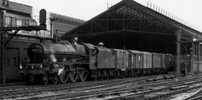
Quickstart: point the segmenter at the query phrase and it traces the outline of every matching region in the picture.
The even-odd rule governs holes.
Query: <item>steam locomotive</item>
[[[86,43],[78,43],[76,42],[72,43],[68,41],[60,41],[56,42],[48,41],[42,41],[44,42],[31,44],[28,48],[28,55],[30,60],[23,68],[23,75],[25,80],[30,83],[41,83],[46,84],[51,83],[55,84],[62,83],[82,81],[91,80],[106,79],[124,77],[134,77],[144,75],[148,75],[161,74],[166,73],[173,69],[174,63],[174,56],[170,54],[166,54],[146,52],[139,51],[133,50],[113,49],[98,45],[94,45]]]

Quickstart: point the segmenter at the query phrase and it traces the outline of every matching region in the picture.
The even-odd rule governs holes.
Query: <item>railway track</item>
[[[201,94],[199,95],[198,95],[189,99],[186,100],[202,100],[202,94]]]
[[[74,97],[68,97],[68,95],[66,95],[56,96],[58,97],[54,99],[87,99],[91,98],[96,99],[101,99],[99,98],[92,98],[95,97],[102,97],[103,100],[103,97],[108,96],[110,96],[114,94],[118,94],[121,95],[119,94],[127,95],[125,94],[130,94],[131,91],[134,92],[134,88],[139,89],[138,91],[140,91],[140,88],[141,86],[142,88],[142,84],[141,83],[140,87],[134,87],[134,85],[138,85],[136,84],[131,84],[123,87],[111,88],[104,89],[93,91],[87,94],[78,93],[80,94],[78,95],[74,95]],[[163,81],[160,83],[165,84],[166,81],[163,82]],[[146,87],[146,85],[148,86],[149,84],[145,84]],[[150,83],[151,86],[153,83],[152,81],[152,84]],[[73,95],[72,93],[71,96]],[[157,83],[159,83],[158,81]]]
[[[119,84],[123,84],[133,82],[139,82],[143,83],[144,82],[148,79],[151,79],[158,76],[154,75],[154,76],[150,76],[138,78],[133,78],[121,79],[109,80],[105,81],[87,82],[73,83],[69,84],[57,85],[39,86],[28,86],[20,87],[22,86],[16,87],[8,87],[8,89],[4,88],[1,92],[0,90],[0,99],[13,98],[23,97],[28,96],[38,95],[42,93],[42,92],[53,91],[69,90],[68,91],[74,90],[73,89],[78,91],[83,90],[87,90],[99,88],[108,87]],[[174,76],[169,76],[172,77]]]
[[[100,97],[103,99],[109,98],[112,99],[122,98],[135,96],[136,97],[144,96],[145,95],[156,91],[156,92],[164,89],[169,89],[169,86],[176,86],[178,82],[179,85],[184,85],[179,83],[183,83],[190,84],[201,82],[202,80],[199,80],[201,75],[197,75],[199,76],[188,76],[184,78],[183,77],[179,78],[179,81],[176,81],[174,84],[172,79],[167,80],[163,80],[146,82],[145,83],[141,80],[138,81],[132,80],[119,83],[111,84],[107,85],[107,84],[100,86],[95,86],[80,88],[76,88],[71,91],[62,87],[65,89],[61,89],[56,92],[48,91],[50,92],[45,92],[43,96],[43,92],[38,95],[33,96],[29,96],[22,98],[15,98],[18,99],[38,99],[42,100],[57,99],[88,99],[92,98],[95,99],[99,99]],[[157,87],[158,85],[158,89],[153,87]],[[197,79],[198,81],[198,82],[196,81]],[[167,86],[164,85],[167,84]]]
[[[183,100],[202,100],[202,88],[199,89],[195,91],[190,92],[185,94],[185,96],[188,96],[184,98],[186,99]],[[181,98],[179,96],[177,97],[176,98]],[[175,98],[174,99],[171,100],[177,100]]]
[[[198,89],[202,87],[201,82],[202,84],[202,81],[198,82],[196,82],[189,84],[182,84],[177,86],[171,87],[170,86],[167,90],[159,91],[156,92],[148,95],[143,97],[146,99],[151,100],[169,100],[170,96],[174,95],[188,91],[192,91],[196,89]]]
[[[159,100],[164,100],[164,99],[161,98],[167,96],[175,93],[177,92],[175,91],[180,92],[180,88],[182,92],[183,91],[184,91],[201,87],[202,86],[197,83],[202,82],[202,79],[197,81],[191,80],[193,81],[186,82],[187,80],[178,81],[173,83],[174,82],[169,82],[167,83],[166,81],[157,83],[147,84],[143,84],[139,86],[133,86],[133,85],[117,89],[110,90],[100,91],[92,95],[92,94],[88,96],[88,95],[73,97],[75,98],[67,98],[70,99],[91,99],[89,98],[98,99],[113,99],[117,100],[119,98],[126,99],[126,100],[130,99],[134,99],[135,98],[137,100],[144,98],[150,100],[155,100],[160,97],[161,97]],[[154,94],[154,92],[159,93],[159,92],[163,92],[163,90],[170,90],[168,89],[172,89],[174,90],[166,93],[168,94],[157,95],[148,97],[149,93],[151,96],[151,93]],[[189,85],[193,85],[191,87],[187,88]],[[59,99],[64,99],[62,98],[56,98]],[[66,97],[65,99],[67,99]]]

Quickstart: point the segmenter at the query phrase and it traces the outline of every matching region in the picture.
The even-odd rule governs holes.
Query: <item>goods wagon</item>
[[[152,69],[152,53],[147,52],[143,52],[144,56],[143,57],[143,70],[144,68],[143,73],[146,74],[151,74],[152,72],[151,73]]]
[[[162,54],[158,53],[153,53],[152,56],[152,60],[153,60],[152,62],[153,66],[153,70],[152,68],[153,73],[160,73],[163,67],[162,66],[163,59]]]
[[[143,60],[143,56],[144,56],[143,52],[133,50],[129,50],[130,54],[130,63],[131,67],[130,65],[132,76],[138,76],[142,74],[143,70],[143,64],[144,64]]]
[[[117,59],[116,64],[117,64],[116,68],[122,70],[122,71],[126,71],[127,68],[128,70],[129,64],[129,55],[128,51],[119,49],[115,49],[116,53],[116,61]]]

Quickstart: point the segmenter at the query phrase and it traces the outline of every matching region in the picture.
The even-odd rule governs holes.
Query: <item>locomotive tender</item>
[[[149,52],[144,52],[133,50],[112,49],[101,46],[96,46],[91,44],[85,43],[78,43],[76,42],[72,43],[68,41],[61,41],[57,42],[47,41],[42,41],[44,42],[31,44],[28,48],[28,55],[30,60],[28,64],[23,67],[23,73],[25,77],[26,81],[33,83],[45,83],[43,84],[52,83],[56,84],[59,83],[63,83],[81,81],[85,81],[89,79],[105,79],[121,77],[132,77],[144,75],[158,74],[167,73],[173,67],[174,63],[174,56],[170,54],[153,53]]]

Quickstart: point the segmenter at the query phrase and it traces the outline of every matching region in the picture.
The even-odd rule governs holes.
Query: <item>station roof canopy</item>
[[[104,12],[98,15],[76,28],[65,34],[62,38],[65,39],[69,39],[75,37],[79,37],[79,39],[85,42],[95,43],[102,42],[108,47],[134,49],[151,51],[160,52],[172,52],[174,47],[176,47],[176,35],[180,29],[180,31],[182,34],[182,41],[192,41],[193,37],[198,38],[202,38],[202,34],[198,31],[183,24],[173,19],[148,7],[142,5],[132,0],[123,0],[121,1]],[[170,46],[172,48],[166,48]]]

